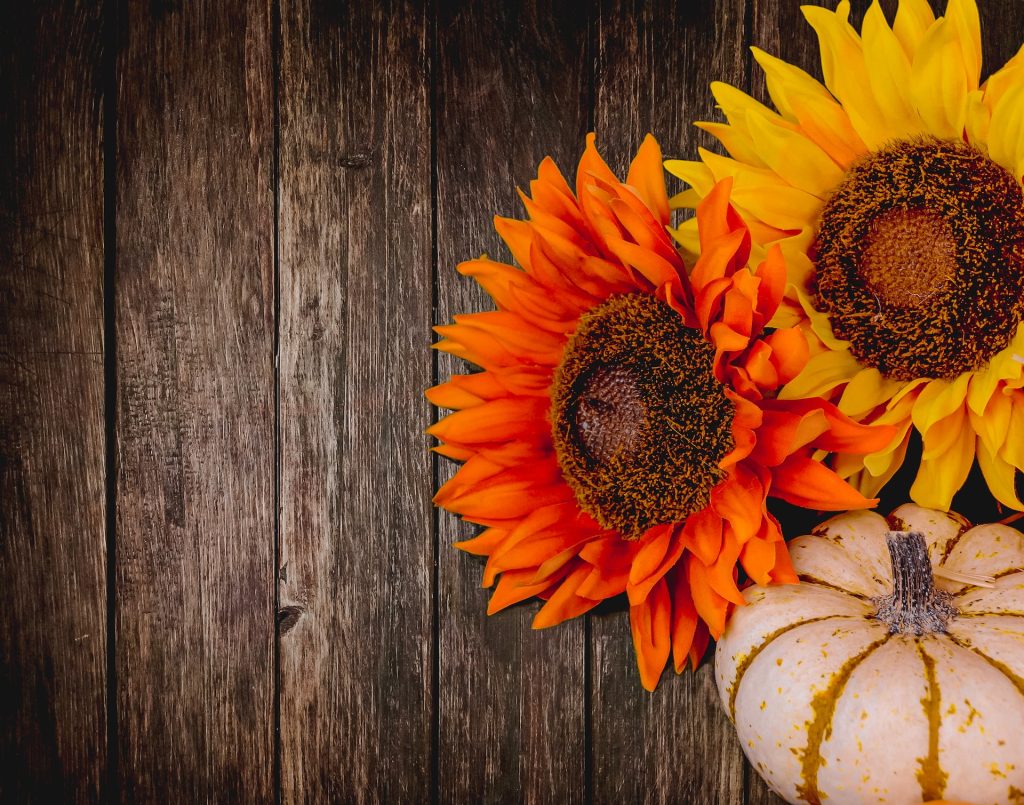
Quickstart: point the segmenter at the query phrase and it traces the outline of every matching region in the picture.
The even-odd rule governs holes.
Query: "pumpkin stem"
[[[920,532],[890,531],[887,535],[887,543],[892,565],[894,588],[892,594],[874,599],[877,607],[876,617],[888,625],[891,633],[913,634],[918,635],[936,632],[945,632],[949,621],[956,613],[950,594],[935,588],[933,572],[924,536]]]

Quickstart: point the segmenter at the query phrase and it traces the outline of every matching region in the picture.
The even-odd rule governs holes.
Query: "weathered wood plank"
[[[0,634],[0,802],[99,802],[106,773],[106,667],[107,663],[103,321],[103,274],[102,22],[95,4],[4,4],[0,16],[0,258],[0,609],[4,613]]]
[[[273,798],[274,604],[274,453],[273,88],[270,2],[187,4],[137,1],[124,4],[119,21],[117,161],[117,587],[116,622],[118,745],[122,800],[189,802],[220,800],[268,801]]]
[[[743,801],[744,763],[735,735],[719,703],[712,676],[713,658],[710,654],[699,672],[677,676],[668,670],[655,694],[646,693],[639,684],[627,613],[623,611],[592,617],[593,685],[593,790],[595,802],[668,801],[695,803]],[[698,145],[710,145],[707,135],[692,127],[692,121],[714,119],[714,102],[707,87],[710,80],[744,82],[745,1],[678,3],[656,0],[603,0],[597,32],[595,127],[614,168],[623,173],[646,131],[658,137],[666,156],[693,158]]]
[[[456,313],[493,308],[479,287],[455,273],[455,264],[486,252],[496,259],[512,259],[493,229],[492,215],[523,215],[514,188],[527,186],[543,156],[551,154],[572,182],[588,124],[588,13],[572,4],[541,2],[440,2],[438,9],[437,32],[437,323],[449,323]],[[439,516],[440,630],[440,739],[439,780],[441,801],[520,801],[582,802],[585,790],[584,622],[580,619],[537,633],[529,627],[538,605],[529,603],[487,618],[488,591],[480,588],[481,564],[451,547],[451,542],[471,536],[474,530],[441,511]],[[470,370],[465,364],[440,355],[439,378]],[[439,483],[452,475],[454,465],[441,461]]]
[[[290,0],[282,4],[281,159],[281,570],[281,763],[284,802],[366,801],[424,802],[430,799],[433,702],[433,546],[429,455],[424,431],[431,419],[423,392],[431,383],[431,172],[429,61],[429,19],[422,3],[406,2],[332,4]]]

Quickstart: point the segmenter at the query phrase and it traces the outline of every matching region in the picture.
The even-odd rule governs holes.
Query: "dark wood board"
[[[0,12],[0,371],[0,705],[0,802],[99,802],[106,777],[107,634],[103,302],[104,255],[102,19],[92,3],[45,3],[31,7],[10,2]]]
[[[437,247],[436,324],[450,323],[454,314],[492,308],[492,303],[475,284],[455,272],[456,263],[486,253],[495,259],[511,259],[491,224],[493,215],[523,216],[515,187],[527,188],[544,156],[551,155],[571,182],[589,124],[590,75],[588,55],[589,10],[570,4],[538,1],[482,3],[469,1],[438,3],[435,115],[437,166]],[[486,616],[489,591],[481,588],[481,561],[451,548],[451,543],[472,535],[474,530],[441,511],[438,524],[439,558],[439,794],[441,801],[531,801],[582,802],[586,793],[584,623],[581,619],[546,631],[532,631],[530,623],[538,607],[534,602]],[[438,363],[438,378],[470,370],[467,365],[441,354]],[[441,459],[438,484],[449,478],[455,466]]]
[[[281,413],[280,702],[282,799],[286,802],[366,801],[424,802],[430,799],[434,711],[433,562],[430,456],[424,434],[431,413],[422,392],[431,384],[432,245],[429,17],[422,5],[400,1],[374,4],[282,3],[280,218],[281,330]]]
[[[274,328],[274,149],[271,3],[125,2],[118,18],[116,319],[117,401],[116,686],[120,796],[123,801],[270,801],[274,795]]]

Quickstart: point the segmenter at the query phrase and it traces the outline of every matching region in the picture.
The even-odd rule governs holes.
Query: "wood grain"
[[[273,98],[270,3],[138,2],[124,3],[118,23],[117,174],[117,585],[116,622],[118,749],[122,800],[187,802],[219,800],[265,802],[273,799],[274,605],[274,425]]]
[[[638,801],[703,803],[743,801],[744,761],[713,684],[711,654],[699,672],[677,676],[668,670],[653,695],[641,689],[626,611],[610,614],[592,617],[593,682],[593,789],[595,802],[627,802]],[[680,4],[663,0],[603,0],[597,31],[595,126],[614,169],[622,175],[646,131],[655,134],[667,156],[692,157],[698,145],[710,145],[706,135],[693,127],[691,121],[714,118],[713,100],[707,87],[710,80],[744,81],[745,3],[740,0]]]
[[[423,392],[431,383],[431,162],[428,16],[420,3],[332,4],[300,1],[282,3],[281,164],[281,541],[280,602],[282,607],[280,684],[282,793],[284,802],[424,802],[430,800],[433,723],[433,555],[430,458],[423,432],[431,421]]]
[[[50,3],[4,4],[0,16],[0,252],[0,611],[0,802],[99,802],[106,773],[106,579],[103,318],[102,21],[93,4]]]
[[[584,6],[528,0],[524,2],[441,2],[438,8],[436,94],[437,170],[437,323],[449,323],[456,313],[494,308],[484,292],[455,272],[456,263],[487,253],[495,259],[511,260],[492,226],[492,215],[523,215],[514,188],[527,186],[543,157],[551,154],[571,181],[589,123],[588,12]],[[481,563],[450,545],[473,534],[473,529],[442,512],[439,516],[440,708],[439,792],[441,801],[526,801],[581,802],[585,794],[585,742],[584,621],[577,620],[543,632],[533,632],[529,626],[537,607],[534,602],[487,617],[488,590],[480,588]],[[466,364],[440,355],[438,377],[471,370]],[[455,465],[441,462],[438,484],[450,477]]]

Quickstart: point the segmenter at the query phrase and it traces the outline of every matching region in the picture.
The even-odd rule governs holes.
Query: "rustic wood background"
[[[815,72],[816,44],[794,0],[601,0],[588,6],[515,0],[351,3],[329,0],[53,2],[4,3],[0,18],[0,676],[0,796],[2,802],[209,801],[773,802],[748,768],[717,702],[708,663],[699,673],[667,677],[653,696],[639,687],[624,608],[614,605],[545,633],[530,631],[533,604],[487,618],[478,562],[448,547],[468,529],[430,506],[432,490],[453,468],[431,458],[423,431],[434,418],[422,390],[459,367],[429,350],[431,325],[488,305],[481,291],[453,271],[460,258],[503,253],[491,216],[518,214],[516,194],[548,153],[571,172],[589,129],[620,170],[646,131],[655,132],[669,156],[689,155],[709,140],[689,123],[715,116],[707,84],[717,78],[765,94],[746,47],[754,42]],[[1024,38],[1024,1],[981,0],[988,68],[1007,60]],[[979,519],[992,514],[977,486],[959,502]],[[794,533],[809,517],[784,513]]]

